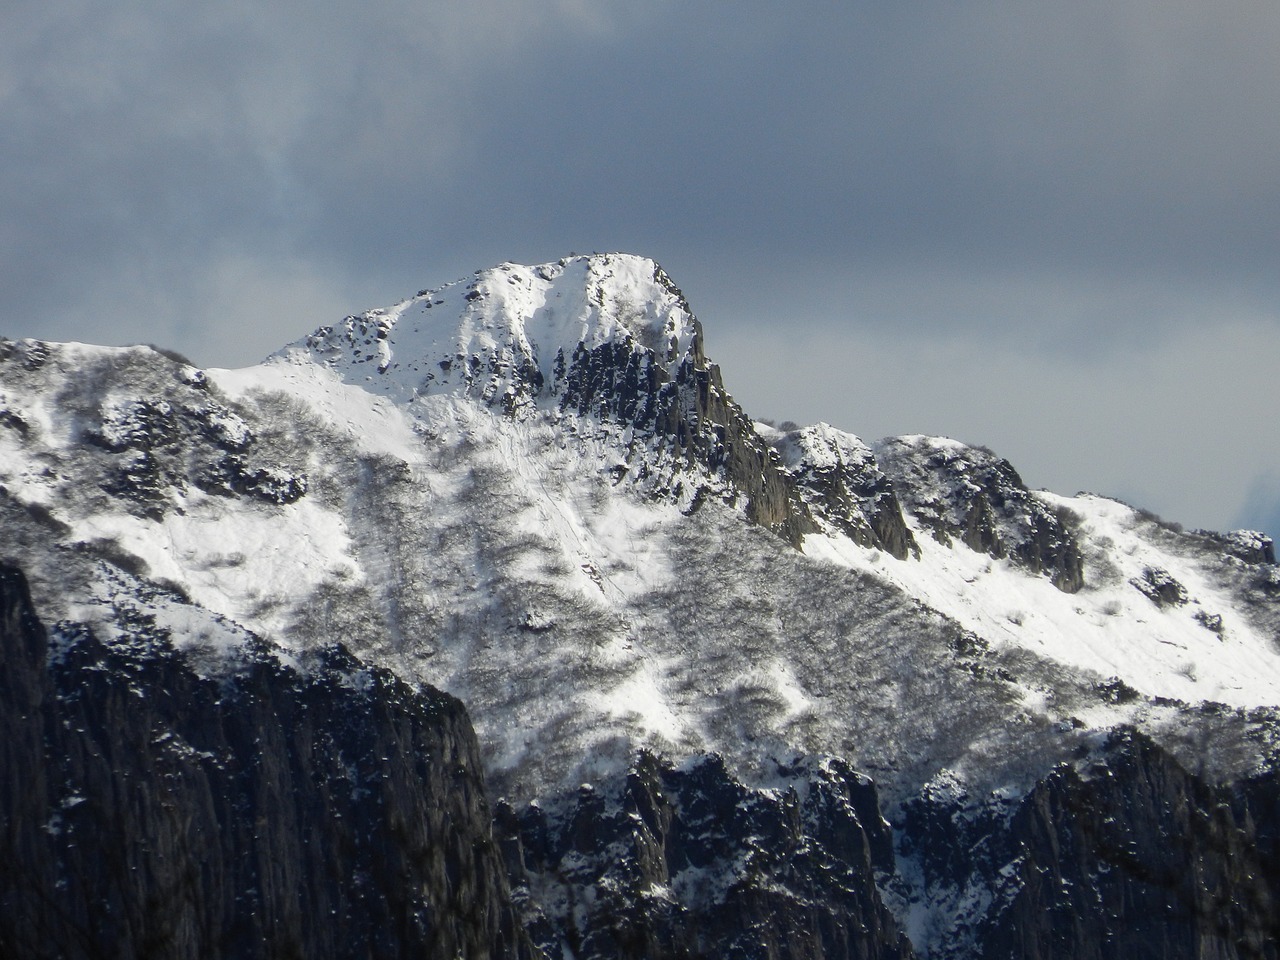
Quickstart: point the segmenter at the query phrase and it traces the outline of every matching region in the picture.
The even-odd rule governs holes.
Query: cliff
[[[459,701],[427,688],[413,689],[384,671],[367,669],[335,645],[291,668],[262,648],[204,675],[181,653],[143,643],[109,645],[64,623],[49,636],[35,617],[21,573],[7,565],[0,571],[0,791],[0,955],[8,957],[408,957],[524,958],[534,955],[512,912],[501,861],[492,844],[478,751],[467,715]]]

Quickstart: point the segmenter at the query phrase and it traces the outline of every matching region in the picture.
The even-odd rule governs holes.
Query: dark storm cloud
[[[104,8],[60,6],[27,38],[6,99],[6,198],[16,272],[48,280],[71,263],[86,271],[157,259],[198,263],[222,245],[319,257],[393,276],[447,259],[461,265],[509,244],[548,257],[565,241],[649,248],[753,275],[764,262],[821,274],[834,269],[990,276],[1063,277],[1114,287],[1130,280],[1270,287],[1278,203],[1266,159],[1280,148],[1271,48],[1276,15],[1239,5],[1207,11],[1189,4],[915,6],[798,4],[668,5],[621,20],[615,7],[591,23],[573,6],[532,18],[515,4],[477,4],[465,15],[419,5],[374,2],[357,12],[319,11],[304,5]]]
[[[1097,349],[1100,335],[1140,337],[1176,323],[1201,322],[1210,303],[1261,312],[1275,302],[1274,235],[1280,213],[1264,159],[1280,146],[1267,37],[1275,15],[1204,13],[1192,7],[966,7],[940,6],[908,17],[871,7],[736,5],[731,23],[722,7],[701,3],[588,37],[564,30],[485,62],[442,122],[423,116],[416,136],[396,133],[398,148],[333,163],[327,144],[308,152],[308,179],[326,199],[323,235],[344,263],[385,247],[405,272],[423,263],[545,258],[572,247],[640,249],[662,257],[677,276],[729,302],[765,269],[793,273],[795,288],[840,293],[847,318],[926,333],[960,324],[993,333],[1016,329],[1047,341]],[[775,302],[734,302],[735,312],[762,320],[786,311],[794,291],[780,288]],[[432,156],[440,139],[448,143],[449,160],[422,177],[413,151]],[[340,143],[369,139],[359,128],[328,131]]]
[[[142,2],[126,5],[58,1],[21,5],[0,45],[1,306],[8,335],[168,343],[207,363],[243,363],[345,312],[391,301],[501,259],[544,261],[573,250],[628,249],[662,259],[708,324],[711,343],[746,366],[754,344],[818,342],[829,358],[873,354],[911,379],[913,356],[940,347],[978,366],[994,345],[1049,378],[1067,408],[1092,392],[1120,404],[1160,406],[1144,386],[1119,391],[1136,356],[1191,362],[1200,331],[1232,323],[1230,342],[1255,364],[1275,347],[1280,199],[1271,167],[1280,150],[1280,14],[1272,4],[1168,2],[923,4],[482,2],[454,4],[377,0],[361,5]],[[850,429],[889,419],[876,403],[929,422],[895,422],[889,429],[974,430],[1000,424],[1015,448],[1039,426],[1025,417],[1020,433],[996,397],[966,405],[939,393],[928,415],[929,381],[915,376],[911,404],[849,389],[748,384],[728,370],[738,394],[777,407],[811,405]],[[1242,422],[1244,399],[1198,384],[1209,420]],[[1052,454],[1027,440],[1025,456],[1053,483]],[[1248,477],[1280,466],[1280,462],[1243,458],[1238,504]],[[1248,395],[1274,403],[1274,376]],[[948,419],[958,406],[972,406],[973,420]]]

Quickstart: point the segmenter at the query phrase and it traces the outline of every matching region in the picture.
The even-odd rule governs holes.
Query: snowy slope
[[[1280,654],[1273,620],[1252,617],[1239,607],[1238,585],[1224,575],[1240,563],[1217,538],[1173,535],[1138,510],[1116,501],[1092,495],[1064,496],[1034,491],[1033,498],[1057,514],[1068,513],[1086,556],[1084,585],[1078,592],[1065,593],[1044,577],[1029,576],[1008,558],[996,558],[960,544],[939,542],[917,515],[906,514],[921,553],[918,561],[892,562],[837,535],[815,534],[805,538],[804,552],[856,569],[872,571],[1000,648],[1021,648],[1081,671],[1119,679],[1149,697],[1218,702],[1241,708],[1280,702]],[[963,446],[941,438],[910,438],[913,442],[939,448]],[[1154,587],[1166,583],[1173,599],[1163,601]],[[1271,583],[1275,566],[1258,574]],[[1243,532],[1236,538],[1247,543],[1250,535]]]
[[[875,774],[893,798],[946,771],[987,789],[1017,788],[1115,723],[1137,723],[1173,744],[1210,741],[1225,770],[1249,765],[1268,744],[1270,715],[1250,710],[1280,704],[1276,601],[1280,578],[1264,539],[1178,533],[1115,501],[1026,491],[1002,460],[950,441],[909,437],[870,445],[826,425],[788,434],[740,422],[684,298],[652,260],[615,254],[530,267],[509,264],[319,330],[251,369],[202,372],[149,349],[5,342],[0,370],[0,484],[15,525],[5,553],[32,568],[36,594],[51,615],[128,631],[101,571],[125,567],[209,618],[296,648],[343,638],[359,653],[457,694],[470,706],[498,789],[525,797],[623,765],[641,744],[676,758],[716,750],[747,773],[793,751],[842,755]],[[67,588],[65,557],[91,558],[98,567]]]

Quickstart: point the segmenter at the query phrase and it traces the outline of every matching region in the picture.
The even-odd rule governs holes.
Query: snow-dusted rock
[[[871,448],[853,435],[822,423],[780,434],[764,424],[758,427],[778,452],[788,476],[795,484],[801,498],[817,521],[823,527],[864,547],[882,550],[899,560],[919,555],[919,548],[903,517],[902,510],[890,480],[881,469]]]
[[[911,436],[886,439],[874,448],[878,461],[891,480],[909,512],[943,545],[958,540],[971,549],[999,559],[1007,558],[1033,573],[1047,575],[1063,592],[1076,593],[1084,582],[1082,554],[1072,529],[1070,513],[1046,504],[1026,488],[1013,466],[989,451],[941,438]]]

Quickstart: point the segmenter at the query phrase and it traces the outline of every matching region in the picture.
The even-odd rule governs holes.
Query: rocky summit
[[[755,422],[733,398],[688,300],[653,260],[613,253],[531,266],[508,264],[317,329],[247,370],[202,369],[164,350],[0,340],[0,771],[0,955],[25,957],[168,956],[760,957],[821,958],[1275,957],[1280,879],[1280,572],[1270,538],[1253,531],[1189,531],[1106,496],[1029,490],[1008,460],[947,437],[863,439],[833,426]]]

